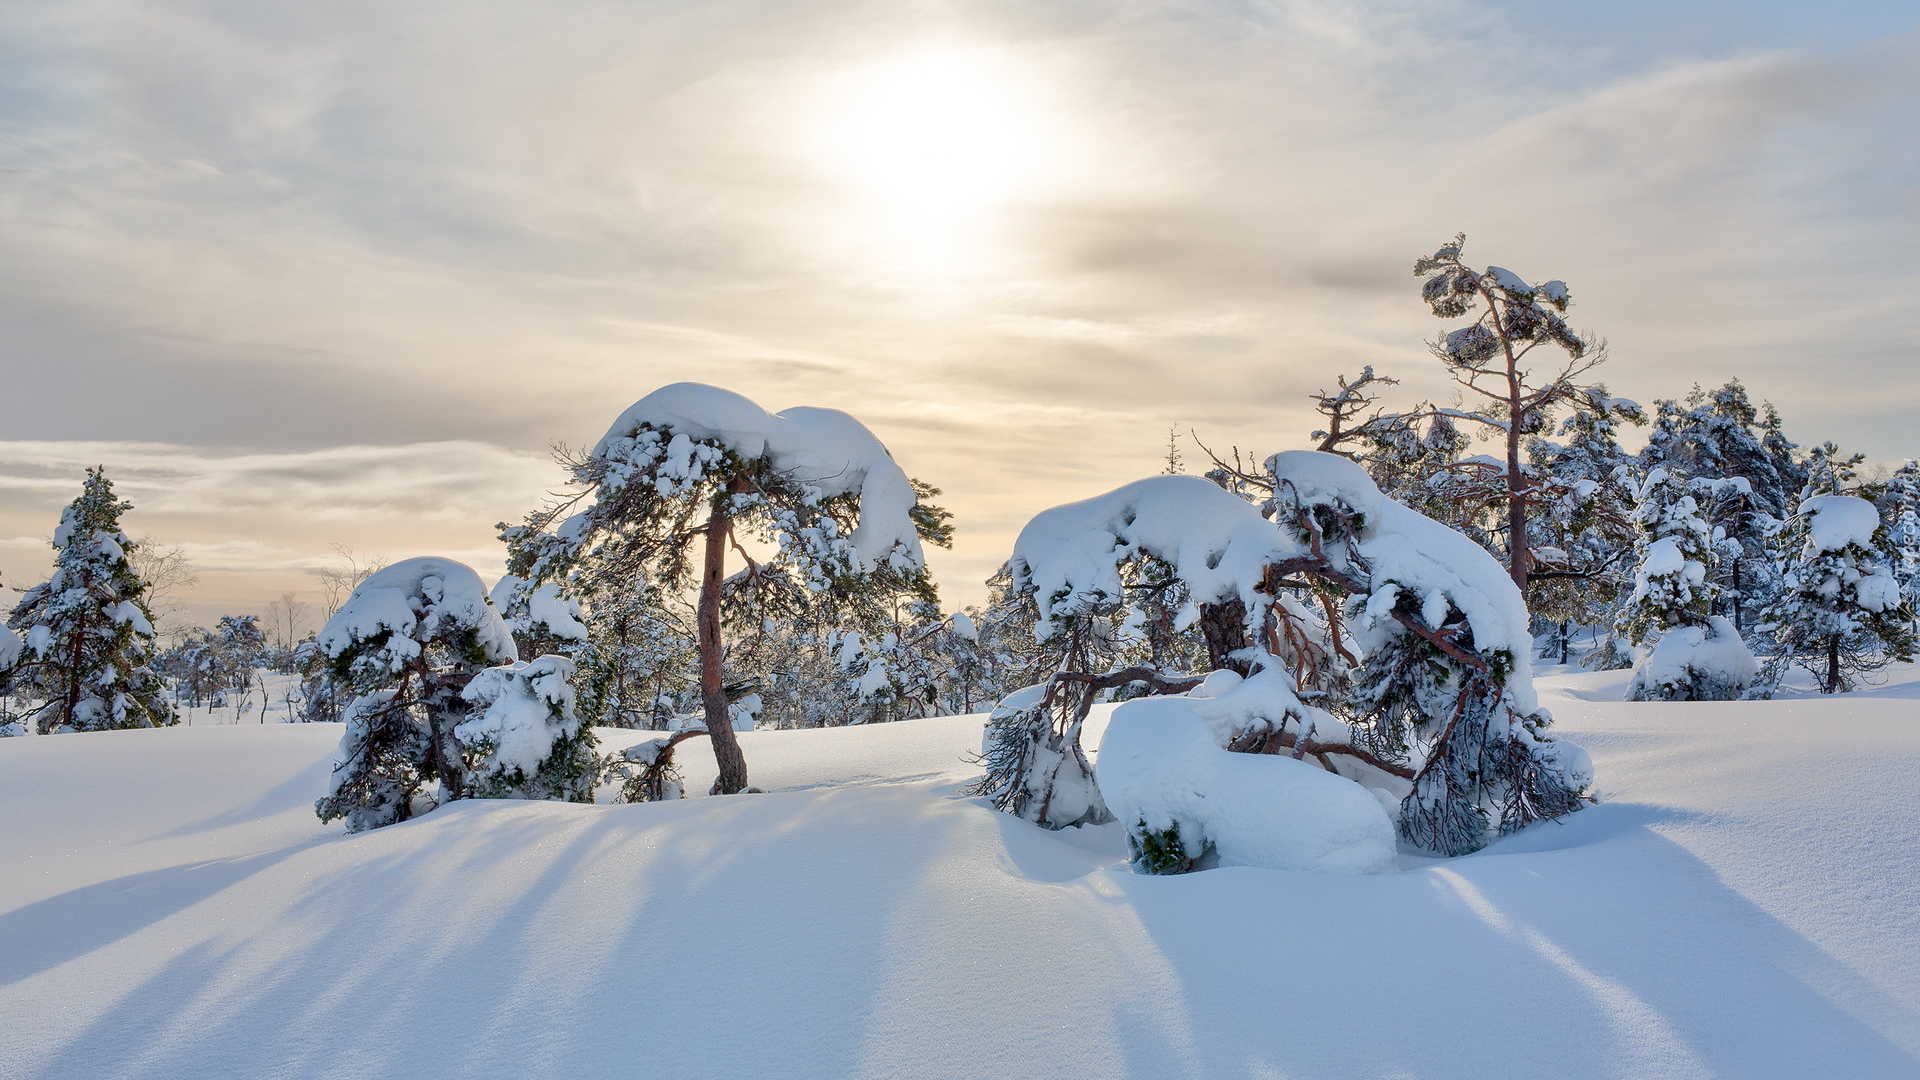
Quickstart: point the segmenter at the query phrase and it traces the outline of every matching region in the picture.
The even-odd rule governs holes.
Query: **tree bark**
[[[727,510],[727,494],[721,494],[713,506],[706,526],[703,569],[696,616],[701,688],[706,724],[719,770],[714,790],[721,794],[739,793],[748,786],[746,761],[733,729],[723,678],[723,645],[720,607],[726,545],[732,526]]]
[[[1823,692],[1831,694],[1839,692],[1841,685],[1839,646],[1840,637],[1837,633],[1827,638],[1827,676]]]

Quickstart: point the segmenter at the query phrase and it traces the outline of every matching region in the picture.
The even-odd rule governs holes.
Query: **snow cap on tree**
[[[487,591],[478,575],[462,562],[434,557],[408,559],[379,570],[361,583],[317,637],[320,648],[332,660],[348,659],[357,670],[397,672],[420,655],[423,641],[470,641],[480,660],[489,663],[516,660],[512,634],[487,600]]]
[[[905,571],[924,567],[924,555],[913,517],[917,496],[911,481],[878,439],[854,417],[835,409],[796,406],[772,415],[739,393],[698,383],[676,383],[650,393],[623,412],[593,449],[593,458],[621,458],[628,473],[640,471],[642,460],[652,465],[655,484],[671,486],[678,478],[695,482],[712,462],[703,444],[722,447],[746,460],[764,459],[791,480],[815,489],[822,499],[857,493],[860,517],[849,542],[862,572],[885,565]],[[619,474],[610,472],[607,483],[617,483]]]
[[[1048,509],[1035,516],[1018,535],[1011,562],[1016,585],[1031,591],[1041,616],[1036,631],[1043,639],[1060,630],[1060,621],[1110,609],[1124,600],[1120,566],[1136,556],[1147,555],[1167,563],[1190,589],[1194,603],[1218,603],[1241,599],[1252,611],[1264,602],[1257,590],[1268,563],[1295,553],[1297,549],[1248,502],[1199,477],[1162,475],[1137,481],[1100,496]],[[1315,455],[1348,464],[1342,457]]]

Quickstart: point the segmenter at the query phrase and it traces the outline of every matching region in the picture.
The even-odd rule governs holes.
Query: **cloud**
[[[1608,381],[1645,401],[1739,373],[1813,439],[1840,424],[1877,457],[1911,453],[1907,367],[1920,338],[1908,252],[1920,238],[1919,89],[1911,13],[1780,9],[1760,18],[1682,4],[1629,17],[1599,5],[1547,16],[1511,1],[1287,0],[1205,5],[964,0],[932,9],[877,0],[378,4],[143,6],[76,0],[0,13],[0,373],[1,377],[0,536],[45,531],[85,465],[105,460],[144,518],[236,573],[323,557],[334,540],[368,551],[487,550],[493,520],[519,515],[558,477],[535,447],[592,441],[622,407],[662,383],[690,379],[732,386],[769,406],[835,405],[866,419],[912,472],[946,488],[960,527],[953,595],[1000,558],[1024,514],[1155,471],[1169,424],[1261,451],[1297,444],[1314,425],[1304,395],[1367,363],[1400,378],[1405,402],[1448,392],[1420,343],[1440,328],[1415,299],[1411,259],[1465,228],[1471,255],[1572,283],[1578,319],[1613,342]],[[1029,185],[931,242],[818,154],[843,77],[932,49],[983,55],[1040,139]]]

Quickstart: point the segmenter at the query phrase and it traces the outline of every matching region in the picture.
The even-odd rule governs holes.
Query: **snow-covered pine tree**
[[[1894,555],[1893,569],[1902,587],[1908,611],[1920,611],[1920,462],[1908,459],[1888,478],[1884,490],[1876,503]]]
[[[1737,378],[1710,392],[1695,387],[1684,404],[1669,400],[1659,401],[1655,424],[1640,458],[1642,475],[1663,464],[1697,481],[1745,480],[1745,492],[1722,486],[1720,495],[1701,508],[1714,535],[1715,556],[1708,564],[1709,580],[1716,588],[1716,613],[1725,615],[1744,633],[1748,613],[1766,602],[1778,588],[1778,577],[1769,553],[1769,539],[1791,511],[1793,493],[1765,443],[1765,431],[1757,427],[1758,413]]]
[[[36,701],[18,719],[36,720],[41,733],[164,726],[177,722],[160,678],[149,665],[154,653],[154,632],[146,600],[147,585],[134,571],[127,557],[129,541],[118,520],[132,505],[116,498],[102,467],[89,468],[81,495],[65,509],[53,539],[57,565],[50,580],[27,590],[6,621],[22,637],[23,647],[10,670],[12,691]]]
[[[1631,400],[1614,397],[1598,385],[1581,392],[1571,402],[1573,410],[1558,430],[1562,441],[1531,440],[1528,451],[1543,510],[1530,523],[1537,566],[1529,575],[1534,587],[1530,607],[1550,627],[1549,652],[1563,664],[1570,663],[1574,628],[1603,623],[1632,578],[1631,556],[1637,533],[1633,520],[1632,459],[1617,442],[1620,422],[1643,423],[1645,413]]]
[[[1758,665],[1730,620],[1712,614],[1715,587],[1709,579],[1709,567],[1715,556],[1714,537],[1695,497],[1723,486],[1747,491],[1744,479],[1690,483],[1675,469],[1656,467],[1635,486],[1636,506],[1633,517],[1642,532],[1635,548],[1638,564],[1632,593],[1622,602],[1615,630],[1636,645],[1653,642],[1653,649],[1638,662],[1627,693],[1628,700],[1732,700],[1745,693],[1758,674]]]
[[[702,708],[718,765],[717,791],[730,794],[747,788],[746,761],[734,733],[727,670],[727,628],[761,628],[769,617],[792,618],[811,610],[843,611],[868,618],[904,594],[933,598],[935,588],[925,569],[922,542],[951,543],[946,513],[930,501],[936,490],[908,478],[874,435],[850,415],[834,410],[801,407],[771,415],[741,395],[701,384],[681,383],[655,390],[623,413],[589,454],[571,463],[577,491],[527,518],[509,568],[536,583],[562,579],[577,596],[640,581],[669,592],[696,593],[695,624]],[[736,537],[744,532],[773,548],[764,559],[748,552]],[[738,575],[725,573],[730,550],[746,565]]]
[[[1490,266],[1483,272],[1473,270],[1461,260],[1465,234],[1415,262],[1414,273],[1423,279],[1422,297],[1437,318],[1450,319],[1472,316],[1472,322],[1431,342],[1430,348],[1456,382],[1482,405],[1478,411],[1440,410],[1460,421],[1474,423],[1503,446],[1504,456],[1479,472],[1471,516],[1498,515],[1505,520],[1487,531],[1503,536],[1509,575],[1526,596],[1533,563],[1527,525],[1540,498],[1523,456],[1527,438],[1547,431],[1553,411],[1582,390],[1581,377],[1606,360],[1605,344],[1593,345],[1572,331],[1562,317],[1570,305],[1570,293],[1562,280],[1532,285],[1504,267]],[[1550,346],[1563,354],[1548,377],[1538,380],[1525,365],[1541,346]]]
[[[26,726],[14,717],[11,707],[11,685],[14,669],[24,647],[20,638],[4,625],[0,623],[0,737],[24,735],[28,732]]]
[[[1784,491],[1788,497],[1783,504],[1781,515],[1783,519],[1794,504],[1792,494],[1801,490],[1807,481],[1806,468],[1797,455],[1798,445],[1785,435],[1783,421],[1777,409],[1769,402],[1763,402],[1759,424],[1761,445],[1779,477]]]
[[[462,752],[467,783],[466,797],[547,800],[591,803],[600,768],[592,731],[576,712],[571,660],[548,653],[528,662],[482,670],[464,688],[462,695],[477,711],[452,730]]]
[[[265,663],[266,643],[256,615],[225,615],[220,617],[213,633],[213,640],[217,651],[219,672],[223,690],[244,693],[252,681],[254,670]]]
[[[327,795],[315,804],[322,822],[344,817],[351,832],[408,820],[425,785],[438,781],[434,802],[465,797],[467,775],[455,729],[469,718],[472,704],[460,694],[486,666],[516,660],[512,635],[486,598],[486,590],[473,569],[451,559],[413,558],[381,569],[362,581],[324,626],[317,640],[338,695],[352,698],[343,711],[345,726]]]
[[[1861,472],[1866,456],[1860,453],[1846,453],[1830,440],[1809,451],[1801,463],[1806,477],[1799,493],[1800,501],[1822,495],[1858,495],[1872,499],[1878,495],[1877,486],[1869,484]]]
[[[1276,454],[1266,463],[1275,497],[1267,510],[1304,555],[1283,561],[1274,568],[1337,584],[1347,598],[1347,623],[1361,661],[1350,696],[1333,704],[1359,765],[1338,757],[1344,773],[1390,784],[1404,778],[1396,829],[1409,843],[1443,855],[1463,854],[1535,821],[1575,811],[1583,805],[1593,776],[1584,752],[1547,734],[1552,716],[1539,706],[1532,687],[1530,619],[1523,597],[1489,552],[1463,535],[1384,496],[1364,473],[1334,459],[1298,451]],[[1321,740],[1340,741],[1331,730]]]
[[[1813,674],[1822,693],[1845,692],[1890,663],[1912,661],[1916,644],[1912,619],[1893,567],[1898,555],[1875,507],[1866,499],[1844,495],[1815,495],[1805,500],[1783,534],[1784,546],[1791,554],[1781,595],[1764,614],[1764,625],[1771,633],[1776,650],[1768,665],[1767,683],[1777,683],[1786,665],[1798,665]]]

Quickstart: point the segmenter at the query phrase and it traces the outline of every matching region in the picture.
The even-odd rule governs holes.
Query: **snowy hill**
[[[1130,874],[1116,827],[1052,834],[959,797],[980,717],[741,736],[762,794],[632,806],[470,802],[351,838],[312,816],[339,729],[329,725],[199,727],[1,740],[0,979],[6,986],[0,1074],[9,1077],[1111,1077],[1920,1077],[1920,705],[1895,694],[1748,704],[1590,703],[1618,674],[1542,679],[1543,699],[1595,758],[1604,803],[1451,862],[1405,857],[1400,873],[1350,878],[1233,867],[1166,879]],[[711,762],[687,753],[691,791],[711,781]]]

